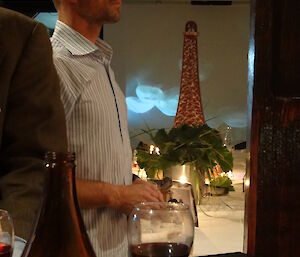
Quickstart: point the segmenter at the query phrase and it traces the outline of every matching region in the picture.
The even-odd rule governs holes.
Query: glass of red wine
[[[194,237],[194,221],[188,205],[177,203],[168,203],[157,202],[153,203],[141,203],[135,206],[128,219],[128,234],[129,248],[133,257],[188,257],[190,253]]]
[[[13,252],[14,240],[14,230],[12,220],[7,211],[5,210],[0,209],[0,257],[11,257]]]

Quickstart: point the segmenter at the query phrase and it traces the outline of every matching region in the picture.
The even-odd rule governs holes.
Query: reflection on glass
[[[11,257],[13,252],[14,240],[14,230],[12,220],[9,215],[7,211],[3,210],[0,209],[0,257]]]

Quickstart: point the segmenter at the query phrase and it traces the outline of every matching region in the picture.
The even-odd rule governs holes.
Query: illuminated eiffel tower
[[[175,119],[174,126],[175,127],[185,124],[192,126],[203,125],[205,122],[201,101],[200,86],[198,68],[198,64],[197,27],[196,23],[192,21],[187,21],[184,34],[183,58],[182,65],[182,74],[181,79],[179,100]]]

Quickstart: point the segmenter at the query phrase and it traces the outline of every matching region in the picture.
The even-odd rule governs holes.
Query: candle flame
[[[180,176],[179,182],[182,184],[188,183],[187,182],[187,177],[185,175],[181,175],[183,176]]]

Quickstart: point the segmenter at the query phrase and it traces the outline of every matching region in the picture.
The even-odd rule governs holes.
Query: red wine
[[[188,257],[190,252],[190,248],[186,245],[185,244],[171,243],[144,243],[146,244],[132,245],[131,248],[132,257]]]
[[[46,159],[47,174],[43,205],[40,211],[39,217],[32,235],[23,252],[22,257],[96,257],[88,237],[81,215],[76,194],[75,179],[75,155],[51,152],[47,154]]]
[[[11,257],[12,253],[12,250],[11,245],[8,245],[4,243],[0,242],[0,257]]]

